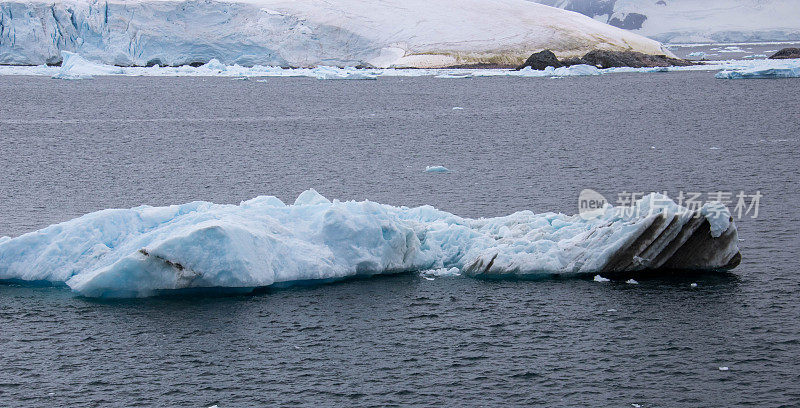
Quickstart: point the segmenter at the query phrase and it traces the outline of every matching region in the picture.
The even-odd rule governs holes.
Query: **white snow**
[[[638,14],[646,17],[640,27],[631,27],[631,31],[667,43],[754,42],[800,40],[800,0],[667,0],[660,2],[653,0],[531,0],[541,3],[577,10],[607,23],[613,19],[624,21],[630,15]],[[606,6],[609,2],[614,11],[607,15]]]
[[[426,166],[425,172],[428,173],[446,173],[451,171],[447,168],[443,166],[439,165],[434,165],[436,166]]]
[[[203,201],[164,207],[141,206],[130,209],[110,209],[96,212],[17,237],[0,239],[0,279],[61,282],[84,296],[147,296],[171,290],[191,288],[222,288],[243,290],[287,282],[337,279],[351,276],[429,270],[431,276],[495,274],[534,276],[554,274],[573,276],[597,273],[616,252],[644,231],[660,213],[676,214],[682,207],[656,193],[636,202],[637,213],[630,213],[624,208],[607,207],[603,216],[589,220],[561,214],[522,211],[504,217],[481,219],[462,218],[429,206],[413,208],[389,206],[368,201],[332,201],[309,189],[288,206],[273,196],[260,196],[237,205],[218,205]],[[692,213],[687,213],[676,222],[688,222]],[[710,269],[721,265],[707,264]]]
[[[581,55],[595,48],[670,54],[658,42],[602,23],[582,15],[521,0],[336,0],[232,0],[210,1],[136,0],[28,0],[0,2],[0,64],[33,65],[59,62],[63,51],[74,52],[90,60],[120,66],[168,65],[173,66],[217,60],[224,64],[306,67],[323,66],[358,66],[431,68],[478,63],[519,64],[533,52],[548,48],[563,57]]]

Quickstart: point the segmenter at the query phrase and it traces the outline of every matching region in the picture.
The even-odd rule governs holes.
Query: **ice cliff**
[[[652,54],[669,54],[658,42],[608,25],[579,14],[521,0],[233,0],[221,1],[203,0],[183,1],[161,0],[64,0],[48,1],[0,1],[0,64],[23,65],[58,64],[64,51],[73,52],[91,60],[111,65],[128,66],[201,64],[216,59],[225,64],[307,67],[315,66],[440,67],[482,64],[517,66],[533,52],[549,47],[562,57],[582,55],[593,49],[632,50]]]
[[[199,202],[163,207],[142,207],[99,211],[14,238],[0,237],[0,280],[64,282],[79,295],[117,297],[147,296],[195,288],[243,290],[297,281],[317,281],[405,271],[443,269],[472,276],[532,276],[604,274],[667,268],[697,270],[730,269],[739,263],[737,231],[725,206],[712,204],[691,212],[660,195],[652,193],[630,207],[606,207],[589,217],[524,211],[497,218],[466,219],[426,206],[416,208],[398,207],[366,201],[332,202],[311,189],[300,195],[292,206],[266,195],[233,206]]]

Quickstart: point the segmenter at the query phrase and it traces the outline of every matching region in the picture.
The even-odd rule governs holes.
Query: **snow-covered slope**
[[[50,2],[32,1],[0,1],[0,64],[26,64],[59,63],[62,51],[75,52],[89,59],[113,65],[177,65],[209,62],[213,57],[225,64],[294,66],[299,67],[323,65],[354,66],[361,64],[377,66],[441,67],[484,63],[516,65],[535,52],[548,47],[561,56],[577,56],[595,48],[621,50],[628,49],[648,53],[666,53],[658,42],[612,27],[579,14],[520,0],[228,0],[224,1],[118,0],[67,0]]]
[[[735,267],[740,259],[737,232],[727,209],[719,203],[708,203],[698,212],[689,211],[661,195],[651,194],[630,207],[607,207],[594,213],[573,216],[551,213],[537,214],[525,210],[502,218],[466,219],[426,206],[415,208],[397,207],[370,202],[332,202],[311,189],[301,194],[293,205],[286,205],[275,197],[260,196],[236,206],[197,202],[166,207],[144,207],[101,211],[14,238],[0,237],[0,279],[62,282],[85,296],[146,296],[170,291],[197,288],[219,288],[239,290],[299,281],[332,279],[407,271],[452,268],[469,275],[546,276],[552,274],[569,276],[663,268],[710,269]]]
[[[618,27],[667,43],[745,42],[758,41],[793,41],[800,40],[800,1],[796,0],[531,0],[538,2],[578,12]]]

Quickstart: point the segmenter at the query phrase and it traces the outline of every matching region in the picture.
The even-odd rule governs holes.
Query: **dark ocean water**
[[[14,236],[102,208],[181,203],[199,199],[231,204],[265,193],[290,202],[304,189],[315,188],[329,198],[371,200],[394,205],[431,205],[466,217],[497,216],[519,210],[576,212],[578,191],[595,188],[613,202],[621,192],[761,192],[759,215],[738,220],[744,262],[731,273],[642,278],[639,285],[578,280],[488,281],[460,277],[429,280],[409,274],[260,292],[252,296],[141,299],[101,301],[76,297],[65,288],[0,285],[0,406],[440,406],[617,406],[621,407],[792,406],[800,401],[799,201],[800,79],[717,81],[709,71],[555,79],[493,78],[456,79],[382,78],[376,81],[322,81],[304,78],[269,78],[264,82],[211,78],[102,78],[73,82],[34,77],[0,77],[0,235]],[[421,172],[428,165],[443,165],[454,171],[440,176]]]

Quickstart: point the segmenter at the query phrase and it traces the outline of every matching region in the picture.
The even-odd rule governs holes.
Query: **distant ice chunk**
[[[720,366],[719,369],[721,371],[729,371],[729,367],[725,366]]]
[[[457,268],[453,267],[451,268],[442,268],[425,270],[420,273],[425,277],[452,277],[461,276],[461,271]]]
[[[200,67],[202,68],[214,71],[225,71],[227,70],[227,66],[216,59],[212,59],[208,62]]]
[[[518,71],[514,71],[514,76],[533,77],[555,77],[578,76],[591,76],[600,75],[604,72],[594,66],[582,64],[565,67],[554,68],[550,66],[545,68],[544,70],[535,70],[528,66]]]
[[[593,279],[596,282],[608,282],[611,280],[606,278],[605,278],[599,275],[595,275]]]
[[[725,70],[718,72],[714,77],[718,79],[757,79],[780,78],[796,78],[800,77],[800,60],[786,60],[775,62],[768,60],[748,68]]]
[[[639,284],[639,282],[633,279],[630,279],[625,282],[625,283],[635,285]]]
[[[439,165],[434,165],[436,166],[426,166],[425,171],[427,173],[446,173],[451,171],[447,168],[443,166]]]
[[[314,68],[310,70],[313,76],[318,79],[331,80],[373,80],[377,79],[378,75],[370,71],[363,70],[359,70],[355,68],[342,68],[326,66],[319,66],[321,67]]]
[[[689,53],[687,57],[692,58],[701,59],[705,58],[707,54],[706,53],[701,51],[699,51],[695,52]]]
[[[90,79],[98,75],[118,75],[123,73],[121,68],[93,62],[89,61],[77,54],[66,51],[61,51],[62,61],[61,67],[58,72],[51,77],[58,79],[76,80],[77,79]]]

